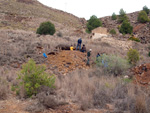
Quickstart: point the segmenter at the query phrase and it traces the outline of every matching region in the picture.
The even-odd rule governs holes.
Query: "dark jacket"
[[[87,53],[87,57],[90,57],[91,53],[89,50]]]
[[[78,39],[78,44],[81,44],[82,43],[82,39]]]

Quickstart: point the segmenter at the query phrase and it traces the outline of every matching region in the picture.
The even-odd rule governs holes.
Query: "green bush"
[[[111,55],[106,55],[105,54],[101,55],[97,60],[96,63],[98,67],[104,67],[104,71],[110,73],[114,74],[115,76],[123,74],[130,66],[127,60],[120,57],[121,56]]]
[[[149,21],[147,14],[145,11],[141,11],[138,15],[138,21],[142,23],[145,23]]]
[[[41,86],[47,86],[51,88],[55,87],[54,86],[55,81],[55,77],[54,75],[50,76],[45,72],[46,68],[44,66],[36,65],[35,61],[32,59],[30,59],[27,63],[22,66],[22,69],[18,75],[18,80],[19,78],[20,82],[18,86],[18,90],[15,92],[19,92],[23,86],[24,90],[25,88],[25,94],[27,97],[31,97],[32,95],[36,95],[38,90],[40,87]]]
[[[149,14],[149,10],[150,11],[147,6],[145,6],[143,7],[143,11],[144,11],[148,14]]]
[[[99,19],[95,16],[93,14],[93,17],[92,15],[88,21],[87,26],[87,32],[90,32],[94,29],[98,27],[102,26],[102,22],[99,20],[101,19]]]
[[[133,32],[133,28],[128,21],[124,21],[121,26],[119,30],[120,33],[125,34],[131,34]]]
[[[150,51],[148,54],[149,58],[150,56]]]
[[[117,19],[117,15],[114,13],[113,13],[111,18],[113,19],[111,20],[116,20]]]
[[[119,15],[118,22],[121,23],[125,21],[128,21],[128,18],[125,11],[122,9],[120,9]]]
[[[127,15],[126,14],[126,12],[122,9],[120,9],[119,14],[121,16]]]
[[[55,32],[55,28],[54,24],[53,24],[50,22],[44,22],[40,24],[39,28],[38,28],[36,33],[39,34],[40,34],[43,35],[41,34],[46,35],[48,34],[53,35]]]
[[[133,36],[129,38],[129,40],[136,41],[136,42],[140,42],[140,39]]]
[[[134,64],[134,65],[139,61],[140,57],[139,56],[139,52],[135,49],[130,49],[127,53],[127,55],[129,63]]]
[[[112,34],[116,34],[116,33],[115,29],[111,29],[109,33]]]

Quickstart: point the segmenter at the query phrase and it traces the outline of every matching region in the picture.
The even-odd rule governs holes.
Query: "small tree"
[[[135,49],[130,49],[127,54],[128,59],[129,63],[134,64],[136,64],[139,60],[140,59],[139,56],[139,52]]]
[[[87,26],[87,32],[90,32],[94,29],[100,26],[102,26],[102,22],[99,20],[101,19],[99,19],[95,16],[93,14],[93,17],[92,15],[88,21]]]
[[[131,34],[133,32],[133,28],[128,21],[124,21],[121,26],[119,30],[120,33],[125,34],[129,34],[127,33]]]
[[[147,6],[145,6],[143,7],[143,11],[144,11],[148,14],[149,14],[149,10],[150,11]]]
[[[47,35],[48,34],[53,35],[55,32],[55,28],[54,24],[53,24],[50,22],[44,22],[40,24],[39,28],[38,28],[36,33],[39,34]]]
[[[38,90],[40,87],[41,86],[47,86],[53,88],[54,86],[55,81],[55,77],[54,75],[50,76],[45,72],[46,68],[44,66],[36,65],[34,60],[31,59],[27,62],[29,63],[24,64],[22,67],[22,69],[18,75],[18,79],[20,79],[21,80],[19,85],[18,86],[18,90],[22,90],[21,89],[22,85],[25,90],[26,95],[29,97],[33,96],[31,95],[36,95]],[[18,92],[20,91],[16,91]]]
[[[124,21],[128,21],[128,18],[125,11],[122,9],[120,9],[119,14],[120,14],[118,20],[119,23],[122,23]]]
[[[149,21],[147,14],[145,11],[141,11],[138,16],[138,21],[142,23],[145,23]]]
[[[122,9],[121,8],[119,12],[120,16],[122,16],[126,15],[126,12]]]
[[[113,13],[111,18],[113,19],[111,20],[116,20],[117,19],[117,15],[114,13]]]

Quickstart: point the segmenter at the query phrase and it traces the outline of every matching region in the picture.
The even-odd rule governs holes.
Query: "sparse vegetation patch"
[[[27,62],[29,63],[24,64],[22,67],[22,69],[18,75],[18,80],[19,78],[20,82],[18,86],[17,92],[19,93],[22,87],[23,88],[25,89],[25,94],[27,97],[31,97],[32,95],[36,95],[38,93],[38,89],[42,86],[47,86],[51,88],[54,88],[55,78],[55,76],[54,75],[50,76],[45,72],[45,68],[44,66],[36,65],[34,60],[31,59]]]

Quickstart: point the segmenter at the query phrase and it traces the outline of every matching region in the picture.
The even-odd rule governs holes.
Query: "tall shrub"
[[[134,65],[139,61],[140,57],[139,56],[139,52],[135,49],[130,49],[127,53],[127,55],[129,63],[134,64]]]
[[[100,19],[98,19],[94,14],[93,17],[92,15],[88,21],[87,26],[87,32],[90,32],[94,29],[98,27],[102,26],[102,21],[101,23]]]
[[[150,11],[150,9],[147,8],[149,7],[145,6],[143,7],[143,11],[145,11],[148,15]]]
[[[31,59],[28,62],[22,66],[22,69],[18,75],[18,79],[20,80],[20,83],[18,87],[18,91],[19,89],[20,91],[22,86],[25,90],[25,95],[27,95],[29,97],[33,95],[36,95],[38,90],[40,87],[41,86],[47,86],[53,88],[54,86],[55,81],[55,77],[54,75],[50,76],[45,72],[46,68],[44,66],[36,65],[35,61]]]
[[[119,30],[120,33],[125,34],[131,34],[133,32],[133,28],[128,21],[124,21],[121,26]]]
[[[111,55],[106,55],[104,54],[102,55],[98,58],[96,62],[97,66],[102,67],[104,67],[104,70],[109,73],[111,73],[117,76],[118,75],[120,75],[124,73],[130,66],[127,60],[120,57],[121,56]]]
[[[141,11],[138,15],[138,21],[142,23],[145,23],[149,21],[149,19],[146,12],[145,11]]]
[[[111,18],[113,19],[111,20],[116,20],[117,19],[117,15],[114,13],[113,13]]]
[[[43,35],[41,34],[46,35],[48,34],[53,35],[55,32],[55,27],[53,23],[52,25],[52,23],[48,21],[49,22],[44,22],[40,24],[39,28],[38,28],[36,33],[39,34],[40,34]]]
[[[120,9],[119,14],[118,22],[121,23],[125,21],[128,21],[128,18],[125,11],[122,9]]]

